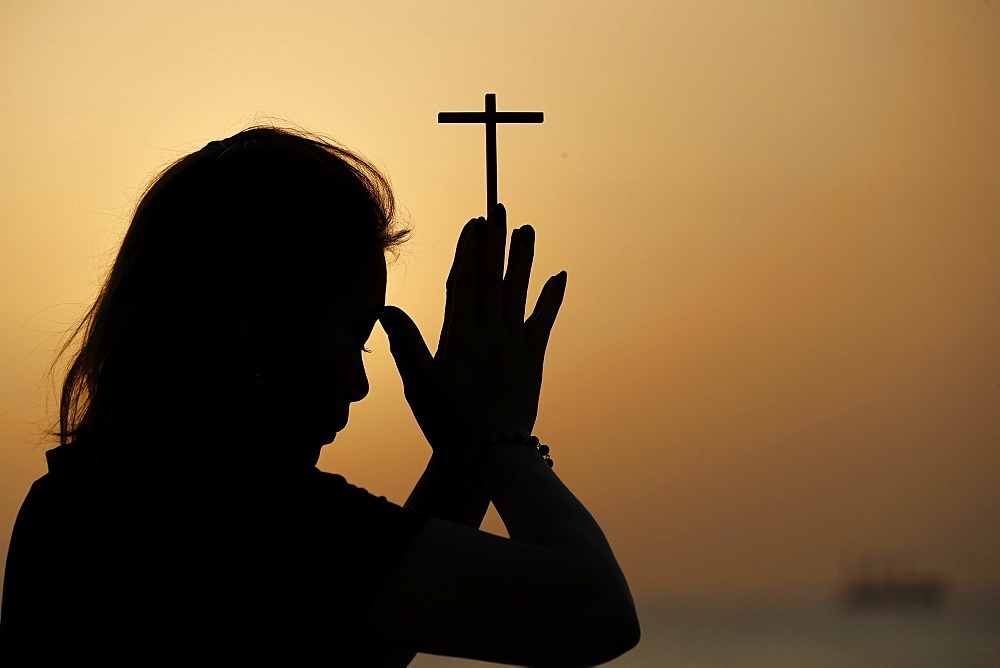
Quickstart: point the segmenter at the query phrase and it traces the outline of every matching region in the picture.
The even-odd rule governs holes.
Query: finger
[[[481,217],[469,222],[463,231],[460,246],[456,254],[453,280],[449,290],[449,297],[452,301],[451,313],[448,326],[447,342],[449,346],[454,339],[470,335],[475,324],[478,310],[478,276],[486,234],[487,221]]]
[[[567,273],[563,271],[549,279],[544,286],[533,311],[525,324],[525,336],[529,349],[540,357],[544,355],[551,331],[565,294],[567,279]]]
[[[438,346],[439,351],[446,349],[455,309],[455,305],[458,300],[455,289],[458,271],[462,255],[468,244],[469,239],[474,233],[476,219],[471,219],[463,228],[458,239],[455,256],[446,283],[446,301],[444,319]]]
[[[534,242],[534,231],[529,225],[517,229],[512,233],[506,272],[503,284],[503,299],[504,317],[509,331],[513,332],[518,331],[523,327],[531,268],[533,260]]]
[[[437,395],[435,389],[433,375],[434,362],[415,323],[400,309],[386,305],[379,319],[389,339],[391,352],[403,382],[404,395],[419,426],[431,444],[441,442],[441,437],[433,409]]]
[[[389,339],[390,350],[400,374],[407,394],[425,392],[432,381],[433,373],[433,358],[426,345],[418,328],[405,312],[395,306],[385,306],[378,318]]]
[[[479,269],[479,300],[477,316],[480,321],[495,324],[502,321],[503,269],[506,241],[506,212],[503,204],[497,204],[491,210],[487,221],[481,263]]]

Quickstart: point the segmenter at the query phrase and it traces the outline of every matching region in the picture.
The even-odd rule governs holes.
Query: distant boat
[[[943,603],[947,589],[947,583],[942,576],[930,573],[917,573],[909,570],[898,573],[893,559],[884,560],[883,568],[877,571],[873,567],[870,559],[865,559],[862,564],[859,574],[847,579],[843,587],[844,600],[850,609],[861,610],[934,609]]]

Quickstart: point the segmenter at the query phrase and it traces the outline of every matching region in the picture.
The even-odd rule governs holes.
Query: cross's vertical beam
[[[485,97],[485,117],[486,145],[487,180],[487,212],[489,213],[498,202],[497,148],[496,127],[496,97],[494,93],[488,93]]]

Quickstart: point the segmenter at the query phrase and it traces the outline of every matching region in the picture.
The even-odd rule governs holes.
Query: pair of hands
[[[545,349],[565,292],[566,272],[549,277],[530,316],[525,320],[527,295],[534,248],[534,231],[529,225],[513,230],[505,275],[504,260],[507,232],[506,211],[500,203],[490,211],[488,219],[472,219],[463,227],[448,280],[444,322],[436,354],[432,356],[415,323],[400,309],[387,305],[379,319],[389,338],[390,348],[403,382],[405,396],[424,435],[435,451],[463,456],[480,441],[502,433],[531,434],[537,413]]]

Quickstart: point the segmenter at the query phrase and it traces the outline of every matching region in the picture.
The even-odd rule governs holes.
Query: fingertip
[[[529,225],[525,225],[515,229],[518,243],[525,249],[530,249],[533,247],[535,235],[533,228]],[[514,240],[514,236],[512,234],[512,244]]]
[[[406,312],[397,306],[391,305],[385,305],[379,315],[379,321],[382,323],[388,322],[391,327],[400,327],[412,322],[412,320],[406,313]]]
[[[477,218],[470,218],[463,226],[459,234],[458,241],[460,247],[466,238],[475,231]]]
[[[507,226],[506,211],[502,204],[498,203],[490,211],[487,217],[487,222],[497,230],[506,230]]]
[[[567,281],[568,276],[567,272],[564,270],[552,276],[545,282],[548,284],[561,289],[565,288]]]
[[[384,330],[387,331],[398,324],[398,308],[390,305],[387,305],[383,307],[379,313],[378,319]]]

